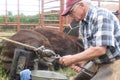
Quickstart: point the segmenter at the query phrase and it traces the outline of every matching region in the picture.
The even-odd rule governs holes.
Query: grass
[[[9,31],[11,32],[6,31],[8,32],[0,32],[0,37],[9,37],[15,34],[17,32]],[[0,43],[2,40],[3,39],[0,39]]]
[[[3,68],[1,66],[2,65],[0,60],[0,79],[1,80],[8,80],[7,75],[3,73],[5,73],[5,72]],[[10,36],[11,33],[1,32],[0,33],[0,37],[3,36]],[[0,39],[0,44],[2,40],[3,39]]]
[[[66,77],[67,75],[68,80],[73,80],[73,76],[76,75],[76,72],[74,71],[70,68],[67,68],[63,69],[59,69],[59,71],[57,72],[64,74]]]
[[[0,60],[0,80],[8,80],[8,78],[5,71],[4,70],[1,66],[2,65]]]
[[[77,73],[70,68],[66,68],[64,69],[59,69],[58,72],[64,74],[68,77],[73,76]]]
[[[11,31],[10,32],[6,31],[7,32],[0,32],[0,36],[10,36],[16,33],[17,32]]]
[[[5,76],[1,76],[0,74],[0,80],[10,80]]]

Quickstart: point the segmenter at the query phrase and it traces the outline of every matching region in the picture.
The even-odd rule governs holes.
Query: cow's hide
[[[47,48],[55,51],[55,53],[60,55],[61,56],[67,55],[70,54],[75,54],[75,53],[83,51],[83,45],[81,40],[76,37],[70,36],[67,35],[62,32],[56,30],[45,28],[38,28],[40,29],[28,30],[22,30],[18,32],[14,35],[10,37],[10,39],[23,43],[28,44],[28,45],[36,47],[36,48],[42,46],[40,45],[44,45]],[[35,52],[32,49],[25,47],[15,44],[11,43],[12,42],[5,41],[3,44],[1,55],[0,55],[2,60],[4,63],[4,68],[9,69],[10,69],[10,65],[8,68],[8,64],[12,65],[11,64],[11,62],[13,58],[14,54],[14,50],[17,48],[23,49],[26,50]]]
[[[49,41],[51,45],[53,50],[58,54],[62,56],[65,55],[78,53],[76,52],[83,50],[83,47],[82,40],[81,40],[76,37],[71,36],[67,35],[62,32],[52,29],[44,28],[38,28],[40,29],[35,29],[36,32],[38,32],[46,37],[47,37],[47,38]]]

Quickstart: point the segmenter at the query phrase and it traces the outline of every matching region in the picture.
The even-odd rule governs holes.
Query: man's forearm
[[[106,47],[104,46],[98,47],[100,46],[96,47],[91,47],[84,51],[80,53],[76,54],[72,56],[73,60],[72,58],[73,62],[72,60],[73,64],[75,62],[84,61],[88,61],[94,58],[104,55],[106,52]]]

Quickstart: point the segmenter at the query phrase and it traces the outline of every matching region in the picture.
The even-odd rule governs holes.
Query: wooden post
[[[20,31],[20,20],[19,9],[19,0],[18,1],[18,20],[17,31]]]
[[[59,23],[60,27],[60,31],[63,31],[64,24],[63,26],[64,23],[64,19],[63,16],[61,16],[62,11],[63,13],[64,5],[64,0],[60,0],[60,12],[59,19],[60,19]]]

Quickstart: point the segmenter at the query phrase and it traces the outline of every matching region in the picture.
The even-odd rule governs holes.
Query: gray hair
[[[82,0],[82,1],[87,3],[87,4],[91,5],[91,0]]]

